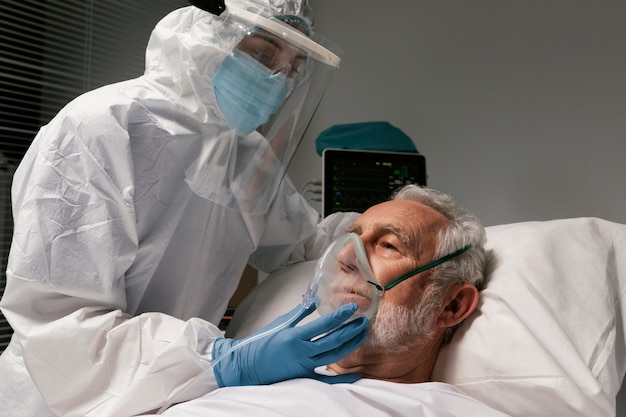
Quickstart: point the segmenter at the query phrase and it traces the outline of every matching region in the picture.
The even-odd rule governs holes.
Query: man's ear
[[[478,304],[479,296],[477,288],[473,285],[466,283],[452,285],[447,291],[444,300],[443,308],[438,318],[437,323],[438,326],[444,328],[452,327],[460,323],[472,313]]]

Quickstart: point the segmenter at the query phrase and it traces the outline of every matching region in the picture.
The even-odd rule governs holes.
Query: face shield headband
[[[217,16],[221,15],[221,14],[226,8],[224,0],[190,0],[189,3],[194,6],[213,14]]]
[[[190,0],[189,4],[199,8],[217,16],[220,16],[226,9],[225,0]],[[287,23],[294,23],[299,25],[305,29],[306,35],[310,37],[312,33],[308,23],[302,18],[298,16],[288,15],[277,15],[276,17],[281,20]]]
[[[304,296],[304,305],[308,306],[315,301],[318,312],[322,315],[327,314],[344,304],[354,302],[360,307],[348,321],[364,316],[371,320],[375,317],[380,299],[385,291],[394,287],[405,280],[454,258],[468,250],[472,246],[469,244],[449,254],[414,269],[393,280],[385,286],[379,284],[370,267],[362,241],[356,234],[350,233],[340,237],[329,246],[317,263],[313,282],[310,284],[308,292]]]

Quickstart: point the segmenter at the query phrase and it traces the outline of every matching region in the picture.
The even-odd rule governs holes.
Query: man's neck
[[[351,373],[358,373],[364,378],[377,379],[401,383],[419,383],[429,381],[432,370],[440,348],[440,340],[436,340],[425,345],[415,346],[403,351],[390,354],[380,353],[369,353],[360,348],[345,358],[328,367],[338,374]]]

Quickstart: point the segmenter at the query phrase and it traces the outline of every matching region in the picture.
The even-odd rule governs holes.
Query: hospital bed
[[[486,286],[482,291],[479,307],[460,327],[450,343],[442,349],[433,372],[433,379],[452,383],[474,397],[512,416],[542,416],[601,417],[616,416],[616,401],[626,367],[626,353],[624,292],[626,288],[626,226],[595,218],[576,218],[536,222],[525,222],[488,227]],[[298,302],[312,277],[315,260],[289,266],[268,276],[239,305],[226,333],[229,337],[244,337],[282,313],[290,310]]]

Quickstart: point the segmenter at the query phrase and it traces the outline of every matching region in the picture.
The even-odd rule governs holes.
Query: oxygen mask
[[[365,249],[360,238],[355,233],[349,233],[340,237],[329,246],[317,263],[313,282],[309,285],[309,291],[304,296],[305,307],[315,302],[317,310],[321,315],[327,314],[345,304],[353,302],[360,307],[348,321],[351,321],[363,315],[372,321],[377,311],[380,298],[383,292],[382,287],[378,284],[369,264]]]

